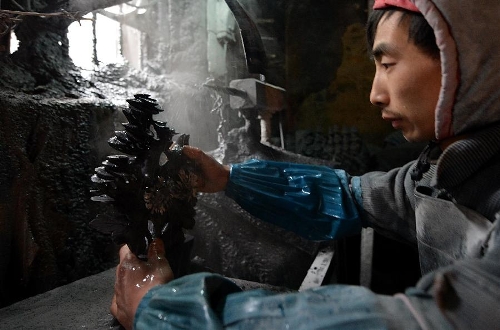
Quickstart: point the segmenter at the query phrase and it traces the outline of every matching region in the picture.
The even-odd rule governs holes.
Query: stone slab
[[[0,329],[49,329],[53,330],[64,329],[122,329],[110,313],[109,309],[113,294],[115,272],[115,268],[88,277],[29,298],[0,309]]]

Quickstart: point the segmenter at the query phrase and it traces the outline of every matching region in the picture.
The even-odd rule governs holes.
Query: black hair
[[[374,41],[379,22],[384,18],[388,18],[397,12],[401,12],[402,14],[400,22],[409,21],[409,32],[408,30],[409,39],[420,49],[426,54],[435,59],[440,59],[440,51],[436,43],[436,39],[433,30],[425,19],[422,14],[409,11],[404,9],[394,8],[382,10],[373,10],[368,19],[366,31],[367,33],[368,49],[370,53],[373,48]]]

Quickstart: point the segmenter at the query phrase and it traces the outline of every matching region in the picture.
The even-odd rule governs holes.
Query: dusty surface
[[[0,317],[2,329],[14,330],[19,329],[45,329],[56,330],[79,329],[111,329],[118,330],[123,329],[109,312],[109,308],[112,297],[115,274],[115,267],[100,273],[27,299],[4,308],[0,310]],[[286,292],[286,289],[238,279],[230,279],[244,290],[260,288],[276,292]]]
[[[27,299],[4,308],[0,310],[0,317],[3,329],[66,329],[117,329],[121,328],[109,312],[109,308],[113,293],[114,275],[114,268],[100,273]]]
[[[106,144],[106,133],[114,128],[114,123],[119,117],[118,110],[104,103],[97,103],[93,100],[79,100],[29,97],[12,93],[2,93],[0,99],[0,181],[2,185],[0,192],[0,286],[0,306],[24,297],[42,292],[109,268],[115,256],[111,243],[89,227],[88,223],[99,210],[98,206],[90,201],[90,176],[100,159],[111,150]]]

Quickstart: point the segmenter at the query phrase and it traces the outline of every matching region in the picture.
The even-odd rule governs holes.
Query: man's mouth
[[[400,129],[402,124],[402,119],[401,117],[393,116],[385,114],[382,114],[382,118],[383,120],[391,122],[392,126],[396,129]]]

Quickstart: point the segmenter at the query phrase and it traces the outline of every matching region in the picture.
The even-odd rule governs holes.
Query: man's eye
[[[395,64],[393,63],[381,63],[381,66],[385,68],[386,69],[387,69]]]

